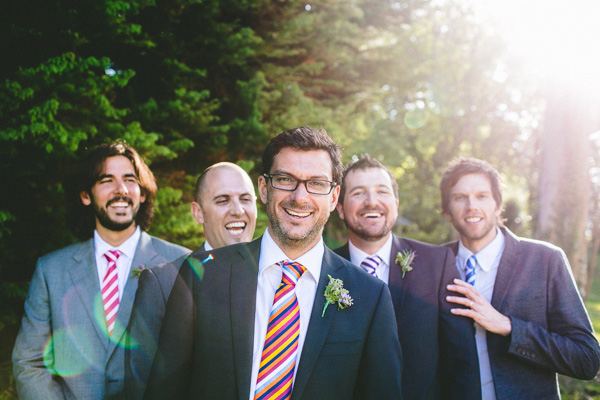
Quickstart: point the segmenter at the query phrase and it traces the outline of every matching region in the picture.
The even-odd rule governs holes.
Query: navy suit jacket
[[[136,277],[129,276],[123,291],[112,336],[108,337],[101,296],[101,288],[96,265],[93,238],[85,242],[75,244],[41,257],[38,261],[25,303],[25,312],[13,352],[13,367],[19,398],[36,400],[45,399],[84,399],[89,400],[110,398],[123,391],[124,371],[124,342],[138,281]],[[186,248],[158,239],[142,231],[132,263],[132,269],[142,265],[147,267],[170,261],[190,251]]]
[[[404,399],[411,400],[415,399],[432,400],[438,399],[475,400],[481,398],[479,373],[475,343],[472,331],[472,321],[464,317],[456,316],[450,313],[451,305],[444,299],[449,294],[445,287],[455,278],[460,278],[454,262],[454,256],[446,247],[429,244],[393,235],[392,249],[388,261],[390,269],[388,285],[394,306],[403,358],[402,392]],[[401,267],[395,263],[396,254],[405,250],[414,251],[415,255],[411,271],[406,272],[403,279]],[[345,258],[350,259],[348,243],[334,251]]]
[[[148,276],[139,282],[128,328],[128,334],[126,338],[125,353],[125,391],[117,398],[137,400],[142,399],[158,342],[158,338],[168,299],[172,289],[180,267],[188,255],[184,255],[173,262],[159,265],[151,268]],[[205,250],[205,244],[201,244],[200,252]]]
[[[561,249],[547,243],[518,237],[507,229],[501,228],[506,240],[495,282],[491,304],[498,311],[511,319],[512,331],[507,337],[487,332],[487,344],[497,400],[548,399],[560,399],[558,388],[557,373],[580,379],[591,379],[597,374],[600,367],[600,348],[576,285],[567,258]],[[459,242],[448,244],[456,254]]]
[[[182,266],[168,301],[158,346],[144,399],[225,399],[248,400],[252,365],[259,252],[261,238],[249,243],[241,243],[210,251],[215,259],[202,264],[207,256],[206,252],[194,252]],[[292,400],[307,399],[401,399],[400,383],[402,358],[395,325],[388,322],[395,319],[389,292],[383,283],[355,267],[325,248],[314,304],[292,392]],[[321,314],[325,303],[324,292],[329,280],[328,275],[342,280],[354,300],[354,305],[342,310],[330,305],[322,318]],[[150,271],[142,273],[142,281],[148,278]]]

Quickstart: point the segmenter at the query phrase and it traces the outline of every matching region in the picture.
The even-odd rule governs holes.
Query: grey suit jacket
[[[13,370],[20,399],[83,399],[90,400],[108,398],[122,390],[124,377],[124,357],[123,344],[138,282],[137,278],[129,276],[119,306],[116,323],[112,336],[108,338],[100,290],[100,284],[96,266],[93,239],[66,247],[44,256],[38,260],[25,303],[25,312],[13,352]],[[141,264],[148,267],[171,260],[190,252],[186,248],[166,242],[142,232],[132,263],[132,269]]]
[[[174,261],[153,267],[149,270],[149,274],[140,283],[136,295],[133,310],[131,315],[125,349],[125,392],[118,398],[124,398],[137,400],[142,399],[145,390],[150,369],[155,354],[167,302],[179,270],[187,256],[183,256]],[[204,243],[198,251],[205,251],[205,243]]]
[[[477,355],[471,319],[450,314],[451,305],[445,299],[449,293],[445,287],[455,278],[461,278],[455,266],[454,256],[450,250],[443,246],[434,245],[393,235],[391,253],[386,261],[390,267],[388,285],[394,306],[403,358],[402,394],[405,400],[435,400],[442,399],[465,400],[476,400],[481,398],[480,381]],[[405,273],[403,278],[401,267],[395,263],[395,255],[406,250],[415,251],[413,270]],[[347,243],[334,251],[339,255],[350,260],[349,245]]]
[[[210,251],[214,259],[202,264],[208,254],[204,252],[193,252],[182,266],[168,301],[158,346],[144,399],[214,399],[249,400],[252,363],[260,238],[250,243],[241,243]],[[390,295],[383,282],[370,276],[326,248],[309,324],[293,387],[292,400],[337,399],[401,399],[401,364],[402,360]],[[329,280],[328,275],[342,280],[345,287],[354,299],[354,305],[342,310],[331,304],[322,318],[325,288]],[[150,277],[151,271],[143,271],[141,278],[142,282]]]
[[[487,332],[487,344],[497,400],[548,399],[560,399],[558,388],[557,373],[581,379],[591,379],[597,374],[600,367],[600,348],[574,280],[566,256],[561,249],[547,243],[518,237],[508,230],[502,228],[506,241],[496,277],[491,303],[494,308],[511,319],[512,333],[506,337]],[[449,244],[456,254],[458,250],[458,242]]]

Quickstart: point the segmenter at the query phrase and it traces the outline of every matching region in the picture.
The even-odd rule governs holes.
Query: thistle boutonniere
[[[353,300],[349,294],[348,290],[343,288],[343,281],[340,279],[335,279],[328,275],[329,279],[330,279],[328,285],[326,286],[324,294],[326,301],[324,308],[323,307],[322,317],[324,317],[325,311],[329,304],[333,304],[337,303],[339,309],[343,309],[352,305],[353,304]]]
[[[143,270],[144,270],[148,267],[144,266],[146,265],[140,264],[138,267],[132,268],[130,276],[131,279],[139,279],[140,276]]]
[[[402,252],[398,252],[395,259],[395,263],[401,266],[402,272],[402,278],[404,278],[406,272],[412,271],[413,267],[411,266],[414,260],[416,253],[412,250],[405,250]]]

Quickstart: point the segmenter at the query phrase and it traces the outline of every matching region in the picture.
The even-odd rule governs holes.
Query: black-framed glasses
[[[308,193],[319,195],[328,195],[336,185],[336,183],[328,180],[315,179],[301,180],[289,175],[283,174],[265,174],[263,175],[266,179],[271,181],[271,186],[276,189],[287,191],[294,191],[298,188],[299,184],[303,183]]]

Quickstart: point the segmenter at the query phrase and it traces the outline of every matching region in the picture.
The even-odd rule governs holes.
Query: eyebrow
[[[97,180],[101,180],[105,178],[112,178],[116,176],[112,174],[100,174]],[[134,174],[129,173],[122,176],[125,177],[132,177],[136,179],[137,179],[137,176]]]
[[[276,169],[272,174],[282,174],[287,175],[296,179],[301,179],[299,178],[298,178],[293,174],[283,170]],[[307,179],[309,179],[328,180],[332,180],[326,175],[314,175]]]

